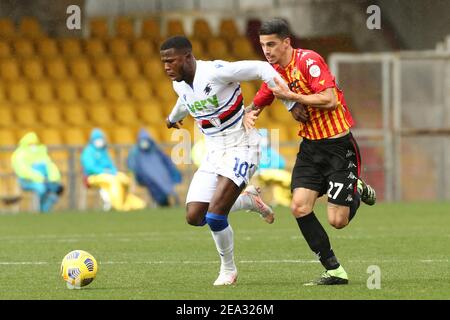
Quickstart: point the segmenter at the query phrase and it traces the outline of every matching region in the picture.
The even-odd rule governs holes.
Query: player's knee
[[[341,229],[347,226],[349,221],[348,222],[348,218],[340,216],[334,216],[333,218],[329,219],[329,221],[330,225],[337,229]]]
[[[206,224],[204,217],[200,217],[192,215],[187,214],[186,217],[186,221],[189,225],[196,226],[202,226]]]
[[[297,218],[305,216],[309,214],[313,211],[313,209],[312,205],[296,201],[293,201],[291,204],[291,211],[293,215]]]

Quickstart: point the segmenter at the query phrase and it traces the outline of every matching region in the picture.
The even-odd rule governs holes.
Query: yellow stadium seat
[[[77,88],[75,84],[72,80],[65,80],[55,84],[55,89],[56,95],[59,100],[64,103],[71,103],[77,101],[79,96],[78,95]]]
[[[185,33],[183,24],[181,20],[177,19],[170,19],[167,23],[167,35],[168,37],[178,35],[184,35]]]
[[[34,17],[24,17],[20,20],[19,25],[19,30],[22,35],[29,38],[36,38],[43,37],[44,33],[38,20]]]
[[[36,41],[36,45],[37,53],[41,56],[47,58],[52,58],[58,55],[60,53],[59,52],[56,40],[51,38],[43,38],[41,39],[37,39]]]
[[[146,124],[158,126],[165,126],[165,116],[162,114],[161,103],[157,100],[153,98],[138,104],[137,105],[137,109],[139,114],[139,118]]]
[[[212,33],[210,27],[208,23],[205,19],[196,19],[193,26],[193,37],[202,41],[208,40],[208,39],[212,37]]]
[[[96,17],[90,19],[90,24],[89,22],[90,30],[90,36],[93,38],[107,38],[109,35],[109,28],[107,19],[104,17]]]
[[[52,80],[60,81],[68,78],[68,75],[66,65],[63,59],[58,57],[53,59],[48,60],[45,62],[47,74]]]
[[[139,78],[129,82],[129,90],[133,99],[137,101],[145,101],[151,99],[153,95],[152,90],[152,86],[150,82],[142,78]]]
[[[217,60],[230,60],[230,55],[229,50],[226,43],[223,39],[217,38],[211,38],[207,43],[207,51],[209,55],[212,59]]]
[[[150,40],[142,38],[138,38],[140,39],[135,39],[132,43],[132,51],[135,56],[141,59],[147,59],[150,57],[155,55],[155,51],[153,43]]]
[[[111,134],[112,142],[116,144],[134,144],[136,141],[135,135],[132,129],[128,127],[125,126],[121,126],[117,127],[117,126],[112,128],[112,130],[110,130]]]
[[[106,52],[103,40],[100,38],[89,38],[91,39],[86,39],[84,45],[84,49],[86,54],[91,57],[99,57],[104,56]]]
[[[86,58],[82,57],[77,57],[70,61],[68,64],[70,72],[75,80],[79,80],[83,81],[92,77],[91,67],[88,60]]]
[[[159,128],[155,126],[145,126],[141,128],[144,128],[150,134],[151,138],[157,142],[157,143],[161,142],[161,136],[159,130]]]
[[[146,38],[152,39],[155,43],[161,39],[161,34],[159,22],[158,22],[153,18],[146,18],[142,23],[141,33],[141,37]]]
[[[14,133],[13,130],[1,129],[0,130],[0,146],[4,147],[7,146],[16,146],[17,141]]]
[[[81,106],[82,105],[76,104],[71,104],[73,105],[68,105],[64,108],[63,109],[63,116],[65,121],[68,125],[80,127],[87,127],[91,124],[90,123],[88,119],[86,109]]]
[[[117,37],[125,38],[126,39],[130,39],[134,37],[135,36],[134,31],[134,26],[133,22],[130,18],[126,17],[118,17],[115,21],[115,33]]]
[[[126,80],[132,80],[138,78],[140,75],[140,71],[139,66],[135,59],[131,57],[126,58],[122,59],[118,62],[118,66],[119,74]]]
[[[5,41],[0,40],[0,59],[7,58],[11,56],[11,49],[8,43]]]
[[[87,138],[85,133],[83,129],[79,128],[70,127],[62,131],[63,139],[64,143],[71,146],[82,146],[86,144],[87,142]]]
[[[39,123],[37,117],[35,108],[31,107],[21,106],[23,107],[18,107],[13,109],[14,115],[15,120],[17,124],[17,125],[25,127],[34,127],[38,125]]]
[[[51,145],[59,145],[63,144],[63,139],[61,134],[59,130],[58,129],[50,128],[45,128],[40,130],[39,131],[39,137],[42,143],[48,146]]]
[[[110,58],[106,57],[102,58],[100,58],[95,60],[93,63],[93,68],[96,75],[99,79],[106,80],[113,78],[116,76],[116,71],[115,66],[113,62]]]
[[[19,79],[20,75],[19,67],[18,63],[15,59],[11,58],[8,58],[1,61],[0,62],[0,76],[2,79],[10,81]]]
[[[50,105],[44,105],[40,107],[39,106],[38,112],[41,123],[46,126],[55,127],[61,127],[65,125],[64,121],[63,120],[61,112],[61,108],[59,108],[55,105],[48,104]]]
[[[134,126],[138,124],[139,124],[140,120],[134,107],[133,104],[128,103],[124,103],[116,106],[113,110],[114,117],[116,121],[116,123],[119,123],[123,125]]]
[[[290,112],[289,113],[285,106],[280,100],[276,99],[275,99],[273,103],[269,106],[267,111],[269,111],[272,118],[276,120],[278,122],[285,124],[294,124],[295,122]]]
[[[239,60],[260,60],[260,57],[258,56],[249,40],[245,37],[238,37],[232,41],[231,47],[232,49],[232,54]]]
[[[128,44],[126,40],[121,38],[114,38],[108,41],[108,43],[109,52],[110,52],[112,56],[117,57],[123,57],[129,55],[129,48]]]
[[[0,108],[2,104],[6,102],[6,93],[5,89],[6,90],[2,82],[0,82]]]
[[[103,93],[100,85],[98,81],[97,81],[93,79],[92,80],[88,80],[80,83],[80,91],[81,97],[90,103],[94,103],[98,102],[103,99]]]
[[[245,105],[247,105],[251,103],[257,91],[252,82],[241,82],[240,85],[244,100],[243,100]]]
[[[33,99],[37,102],[40,103],[49,103],[54,101],[54,95],[53,88],[50,82],[45,80],[41,80],[31,84],[31,86],[30,86]]]
[[[156,94],[159,98],[159,99],[163,104],[163,109],[171,109],[175,104],[178,98],[178,97],[174,91],[172,82],[167,79],[161,79],[159,82],[155,83],[155,90]]]
[[[152,58],[141,62],[142,66],[143,74],[148,78],[152,80],[152,82],[157,82],[167,77],[165,73],[163,65],[160,59],[156,58]]]
[[[15,123],[14,124],[12,109],[8,107],[2,107],[4,106],[0,107],[0,128],[8,128],[13,127]]]
[[[118,79],[114,79],[112,80],[106,81],[103,85],[104,92],[106,93],[106,97],[112,101],[113,102],[122,102],[128,99],[128,94],[127,89],[125,85],[122,80]]]
[[[229,42],[239,36],[239,32],[234,20],[232,19],[223,19],[220,24],[219,29],[219,35],[220,37],[225,39]]]
[[[12,42],[12,45],[14,49],[15,55],[19,57],[29,57],[33,56],[35,52],[34,47],[32,41],[24,38],[19,38]]]
[[[13,22],[10,18],[1,18],[0,21],[0,38],[11,39],[9,38],[14,38],[16,35],[16,31],[15,26]]]
[[[193,54],[197,60],[210,60],[210,56],[209,55],[204,48],[204,47],[201,41],[197,39],[191,39],[192,49]]]
[[[60,40],[61,53],[66,57],[76,57],[82,54],[81,44],[80,42],[81,40],[77,38],[66,38]]]
[[[13,82],[9,83],[7,90],[9,97],[9,101],[16,104],[23,104],[29,101],[30,98],[29,91],[27,84],[25,81],[18,80]]]
[[[111,108],[109,108],[109,106],[105,104],[100,103],[90,106],[88,109],[89,118],[94,125],[97,126],[101,126],[106,128],[112,126],[114,123],[111,112]]]
[[[28,80],[30,80],[34,81],[42,79],[44,75],[44,70],[43,65],[40,59],[34,58],[28,58],[22,62],[22,71],[25,76]]]

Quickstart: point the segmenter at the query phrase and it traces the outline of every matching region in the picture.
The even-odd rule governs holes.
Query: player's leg
[[[249,185],[238,197],[230,210],[232,212],[241,210],[245,210],[255,212],[259,214],[267,223],[272,224],[274,221],[274,212],[272,208],[264,202],[261,196],[261,188],[251,185]]]
[[[187,223],[193,226],[204,226],[207,222],[205,217],[208,211],[209,204],[216,190],[217,176],[215,173],[208,170],[199,169],[195,173],[191,181],[186,198],[186,219]]]

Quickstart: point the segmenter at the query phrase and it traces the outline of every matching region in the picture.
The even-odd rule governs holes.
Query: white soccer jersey
[[[249,61],[227,62],[218,60],[214,61],[205,61],[197,60],[195,75],[192,87],[185,82],[173,82],[173,87],[179,97],[176,105],[169,116],[169,120],[173,123],[182,119],[189,113],[196,121],[201,131],[207,136],[220,136],[229,135],[239,130],[242,130],[242,118],[244,113],[243,100],[239,81],[263,80],[270,86],[274,85],[273,77],[276,77],[284,82],[277,72],[267,62],[259,61]]]

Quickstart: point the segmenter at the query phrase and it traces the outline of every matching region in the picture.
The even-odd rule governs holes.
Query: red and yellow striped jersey
[[[307,95],[319,93],[328,88],[333,88],[337,97],[337,108],[330,110],[321,109],[308,106],[307,108],[311,119],[305,123],[300,123],[299,136],[312,140],[322,139],[334,136],[347,130],[353,126],[354,122],[345,101],[343,93],[335,84],[335,78],[331,73],[323,58],[317,53],[311,50],[299,49],[294,49],[293,56],[289,64],[284,68],[278,65],[272,65],[277,71],[287,82],[292,91],[300,94]],[[256,106],[264,106],[270,104],[274,98],[272,93],[264,82],[253,101]]]

